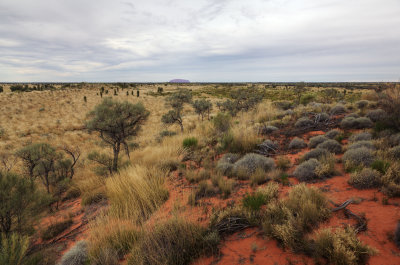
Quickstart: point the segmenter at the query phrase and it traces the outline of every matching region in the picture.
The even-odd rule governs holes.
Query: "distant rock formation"
[[[190,83],[190,81],[189,80],[181,79],[172,79],[174,80],[170,80],[169,83]]]

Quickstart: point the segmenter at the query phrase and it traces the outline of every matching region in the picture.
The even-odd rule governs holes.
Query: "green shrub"
[[[73,224],[73,220],[72,219],[68,219],[66,220],[52,224],[43,232],[42,237],[43,240],[48,240],[53,238],[60,234],[67,229]]]
[[[87,246],[87,242],[85,241],[79,241],[68,251],[63,255],[59,264],[60,265],[84,265],[88,264],[89,260],[88,259]]]
[[[218,133],[224,133],[228,132],[231,126],[231,117],[229,114],[225,114],[225,113],[220,112],[213,118],[212,122],[215,129]]]
[[[314,122],[307,117],[303,117],[299,118],[296,122],[295,125],[296,128],[302,128],[309,127],[315,124],[314,123]]]
[[[313,94],[305,94],[301,96],[300,100],[300,104],[306,105],[315,99],[316,96]]]
[[[23,236],[16,233],[11,233],[7,238],[5,234],[1,234],[0,249],[0,264],[9,265],[19,265],[24,264],[23,262],[28,250],[29,244],[29,239],[27,236]]]
[[[317,148],[325,149],[330,152],[333,153],[338,154],[342,152],[342,146],[335,140],[333,140],[329,139],[317,145]]]
[[[288,110],[293,107],[293,102],[289,101],[274,101],[273,104],[275,106],[278,108],[282,109],[283,110]]]
[[[390,165],[390,163],[386,161],[380,160],[376,160],[371,164],[371,168],[376,170],[380,172],[381,174],[385,174]]]
[[[214,232],[209,232],[198,224],[191,223],[183,220],[175,218],[164,223],[156,225],[155,228],[147,232],[145,236],[135,246],[132,250],[130,258],[128,260],[128,265],[146,265],[181,265],[188,264],[200,256],[208,253],[212,253],[216,248],[219,242],[219,236]]]
[[[318,160],[319,159],[323,156],[328,155],[329,153],[326,149],[316,148],[306,153],[301,159],[302,161],[306,161],[313,158]]]
[[[318,146],[320,144],[328,140],[329,140],[326,136],[322,135],[318,135],[318,136],[311,137],[309,141],[309,146],[310,148],[314,148]]]
[[[371,150],[365,147],[359,147],[361,148],[350,149],[345,152],[342,158],[346,170],[350,170],[355,167],[360,166],[370,166],[375,159],[375,158]]]
[[[293,138],[289,144],[289,149],[302,149],[306,147],[307,147],[307,145],[303,139],[296,137],[297,138]]]
[[[242,199],[243,207],[251,211],[259,211],[261,208],[261,206],[266,204],[267,202],[263,194],[259,193],[256,193],[252,194],[248,194]]]
[[[193,149],[197,147],[198,143],[198,142],[197,138],[193,137],[188,137],[183,140],[183,147],[187,149]]]
[[[330,139],[335,139],[339,134],[340,136],[341,132],[339,130],[333,129],[329,131],[325,134],[326,137]]]
[[[361,171],[351,174],[349,181],[348,181],[350,185],[351,185],[358,189],[363,189],[376,188],[380,186],[381,182],[380,177],[381,179],[380,173],[376,170],[368,168],[363,168]]]
[[[350,142],[367,141],[373,140],[372,139],[372,135],[370,133],[366,132],[360,132],[362,133],[358,133],[351,135],[351,137],[349,139]]]
[[[352,228],[348,227],[344,229],[335,229],[334,233],[331,229],[325,229],[319,232],[316,237],[315,242],[315,256],[326,258],[329,264],[342,265],[351,265],[366,264],[370,255],[373,255],[376,251],[364,244],[358,239],[355,231]]]

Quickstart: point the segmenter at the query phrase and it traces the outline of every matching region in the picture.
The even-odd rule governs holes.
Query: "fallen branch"
[[[337,208],[335,208],[330,211],[335,212],[343,209],[345,212],[346,216],[349,216],[354,218],[355,220],[356,218],[357,223],[355,226],[355,232],[358,233],[362,231],[366,231],[367,229],[367,221],[365,217],[366,216],[360,216],[354,213],[350,210],[346,208],[348,205],[354,202],[351,198],[340,205],[333,203],[335,202],[329,201]]]

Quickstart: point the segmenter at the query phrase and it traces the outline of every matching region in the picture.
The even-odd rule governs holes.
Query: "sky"
[[[256,82],[303,81],[310,82],[327,81],[400,81],[400,0],[192,0],[0,0],[0,82],[165,82],[179,77],[195,82]]]

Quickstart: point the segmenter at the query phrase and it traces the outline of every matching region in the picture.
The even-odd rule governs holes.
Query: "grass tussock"
[[[0,249],[0,264],[13,264],[18,265],[23,264],[24,258],[27,253],[29,246],[29,237],[25,236],[15,233],[14,233],[6,237],[6,234],[1,234]]]
[[[129,219],[135,222],[140,223],[149,218],[152,213],[156,210],[167,200],[169,195],[168,191],[164,185],[166,174],[166,172],[160,169],[153,167],[148,168],[141,165],[137,165],[129,167],[111,178],[108,178],[106,183],[107,191],[110,203],[110,214],[115,217]]]
[[[315,255],[317,259],[322,257],[327,260],[329,264],[342,265],[351,265],[366,264],[370,255],[372,255],[377,252],[367,245],[362,243],[357,237],[356,233],[351,227],[347,227],[344,229],[336,229],[334,232],[330,229],[325,229],[319,232],[316,237],[315,242],[316,249],[315,250]]]
[[[396,162],[391,165],[386,172],[382,179],[383,186],[382,189],[385,194],[390,197],[400,197],[400,163]]]
[[[266,234],[267,235],[277,240],[283,247],[292,249],[294,251],[307,251],[304,237],[305,233],[309,232],[321,222],[327,219],[330,215],[330,211],[328,207],[328,203],[326,198],[322,193],[322,192],[312,187],[310,188],[303,184],[299,184],[290,191],[287,199],[278,201],[274,201],[268,205],[262,222],[263,229]]]
[[[164,223],[159,224],[153,229],[146,232],[144,237],[135,246],[132,250],[128,263],[130,265],[180,265],[188,264],[200,256],[209,253],[211,253],[216,249],[220,239],[217,233],[208,231],[199,225],[179,219],[172,219]]]
[[[88,246],[87,242],[82,240],[82,241],[77,242],[70,250],[63,255],[59,264],[60,265],[85,265],[89,263],[89,259],[87,250]]]
[[[133,223],[129,220],[118,219],[105,216],[100,216],[91,224],[90,231],[90,239],[89,252],[90,258],[100,264],[105,264],[105,261],[108,260],[114,256],[119,259],[129,252],[142,236],[140,229]]]
[[[370,166],[373,162],[375,158],[373,152],[369,149],[365,147],[359,147],[361,148],[350,149],[345,152],[342,158],[346,171],[351,171],[361,166]]]
[[[289,149],[302,149],[306,147],[307,147],[307,145],[303,139],[299,138],[295,137],[297,138],[293,138],[289,144]]]
[[[369,168],[363,168],[361,171],[351,174],[349,181],[348,180],[349,184],[358,189],[364,189],[375,188],[380,187],[381,183],[381,176],[379,172],[377,170]]]

